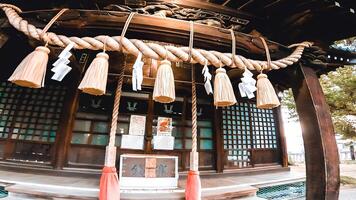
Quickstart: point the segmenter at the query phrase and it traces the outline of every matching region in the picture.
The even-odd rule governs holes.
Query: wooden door
[[[246,168],[274,164],[279,164],[281,160],[279,144],[279,139],[275,117],[274,110],[264,110],[256,108],[255,102],[239,102],[233,106],[222,109],[222,124],[225,158],[225,168]]]

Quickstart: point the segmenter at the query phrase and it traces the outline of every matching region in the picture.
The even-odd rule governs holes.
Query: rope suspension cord
[[[232,28],[230,30],[232,41],[232,61],[230,65],[228,66],[233,66],[235,65],[236,55],[236,39],[235,34]]]
[[[48,23],[44,28],[41,33],[40,36],[40,38],[44,40],[46,43],[45,42],[45,47],[49,46],[48,45],[49,40],[48,40],[46,33],[53,24],[64,12],[68,10],[69,9],[63,8],[65,9],[60,10]],[[44,86],[45,78],[43,78],[42,82],[42,86]],[[44,74],[46,74],[47,68],[46,66],[44,69]]]
[[[267,68],[265,69],[270,69],[271,67],[271,59],[269,49],[267,44],[264,38],[262,37],[260,37],[260,38],[265,49],[265,51],[267,59]],[[266,68],[262,68],[260,71],[261,75],[263,72],[263,70]]]
[[[112,51],[122,51],[125,53],[137,56],[141,52],[145,57],[160,60],[164,59],[165,55],[165,50],[164,46],[155,43],[149,42],[146,43],[141,40],[133,39],[128,39],[122,36],[115,36],[109,37],[101,35],[94,37],[68,37],[64,35],[58,35],[52,32],[48,32],[47,35],[49,44],[64,47],[73,41],[75,49],[89,49],[94,50],[103,49],[104,43],[107,37],[107,50]],[[209,51],[201,49],[195,49],[191,53],[192,55],[190,60],[189,47],[177,47],[169,45],[165,46],[168,52],[168,60],[174,62],[183,62],[197,63],[204,65],[208,60],[208,64],[216,67],[220,67],[219,57],[225,66],[236,67],[243,69],[246,67],[250,70],[255,70],[259,71],[267,65],[266,61],[248,59],[240,55],[235,55],[234,64],[231,65],[232,61],[232,53],[223,53],[215,51]],[[40,33],[41,35],[42,30],[37,28],[19,16],[18,14],[21,10],[15,6],[7,4],[0,4],[0,8],[4,11],[11,25],[18,30],[31,37],[38,40],[41,40]],[[296,47],[294,51],[288,56],[279,60],[271,61],[270,68],[274,70],[286,67],[295,63],[300,59],[304,49],[313,45],[309,42],[303,42],[301,43],[292,45],[289,47]]]
[[[109,147],[114,147],[115,145],[115,140],[117,128],[117,125],[119,110],[120,101],[122,88],[124,76],[124,72],[126,65],[126,55],[124,59],[124,64],[122,68],[118,77],[118,81],[117,86],[115,93],[115,96],[113,109],[112,118],[109,141]],[[134,13],[130,13],[130,14],[126,21],[123,29],[121,34],[122,38],[123,38],[134,15]]]
[[[48,22],[48,23],[43,29],[41,33],[40,34],[40,38],[43,39],[46,43],[45,47],[46,46],[47,48],[49,40],[47,36],[46,38],[46,33],[48,30],[53,24],[64,12],[68,10],[69,9],[65,8],[61,10]]]
[[[192,87],[192,153],[197,152],[197,117],[196,92],[195,77],[194,64],[191,64],[191,69]],[[190,60],[191,58],[191,53],[193,50],[193,46],[194,30],[194,26],[192,21],[190,21],[190,37],[189,44]],[[197,165],[197,162],[196,164],[193,165]]]
[[[192,58],[193,44],[194,40],[193,42],[194,34],[194,22],[192,21],[188,22],[190,23],[190,31],[189,46],[189,50],[188,59],[187,61],[191,63],[192,62]]]
[[[125,24],[121,34],[121,40],[120,38],[121,43],[120,47],[120,51],[123,51],[123,42],[122,42],[124,37],[125,37],[128,27],[135,13],[133,12],[131,12],[128,17]]]

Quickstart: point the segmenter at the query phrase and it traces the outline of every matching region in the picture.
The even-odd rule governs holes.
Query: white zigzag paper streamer
[[[207,61],[206,61],[202,71],[202,73],[204,77],[204,83],[205,81],[204,86],[206,91],[208,95],[211,94],[213,94],[213,91],[211,83],[212,76],[209,72],[209,69],[207,65]]]
[[[132,88],[134,91],[141,90],[141,86],[143,81],[143,68],[144,62],[142,62],[142,53],[140,52],[133,66],[132,75]]]
[[[71,56],[70,50],[74,47],[74,43],[70,43],[60,54],[58,59],[54,64],[53,62],[52,66],[55,66],[50,70],[55,73],[51,78],[52,80],[61,81],[62,81],[65,76],[70,72],[72,68],[69,66],[67,65],[70,63],[69,59]]]
[[[250,99],[255,97],[254,93],[257,89],[255,85],[257,80],[253,79],[253,75],[246,67],[245,70],[243,74],[243,78],[241,78],[241,84],[240,82],[238,86],[241,96],[242,97],[246,97],[246,96]]]

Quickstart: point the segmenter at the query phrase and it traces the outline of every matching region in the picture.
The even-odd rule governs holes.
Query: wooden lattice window
[[[79,107],[76,114],[71,143],[78,144],[104,146],[108,144],[111,121],[112,108],[113,100],[113,96],[103,96],[97,97],[85,94],[81,94],[80,97]],[[123,92],[123,95],[120,102],[118,125],[116,133],[116,146],[121,147],[121,137],[125,134],[129,134],[130,115],[132,114],[147,115],[148,103],[148,94],[139,94]]]
[[[278,149],[277,141],[278,141],[277,137],[275,119],[274,120],[273,110],[269,110],[257,109],[255,103],[239,102],[233,106],[222,109],[223,124],[222,126],[224,142],[224,148],[227,154],[227,165],[229,166],[241,168],[251,166],[252,154],[253,149]]]
[[[251,104],[251,117],[253,136],[253,140],[254,148],[256,149],[277,148],[277,137],[275,119],[274,120],[273,110],[269,110],[257,109],[255,104]]]
[[[9,137],[16,140],[23,140],[47,142],[51,143],[55,141],[60,116],[64,102],[64,97],[66,92],[65,88],[60,86],[48,85],[44,88],[40,89],[34,89],[19,87],[8,82],[2,82],[0,88],[0,113],[1,117],[0,126],[0,137],[5,138]]]
[[[184,110],[183,111],[184,103],[183,98],[179,98],[174,102],[169,104],[165,104],[155,103],[154,107],[155,109],[153,125],[154,124],[153,130],[153,134],[157,133],[156,127],[157,123],[157,119],[159,116],[172,118],[172,134],[175,138],[174,143],[174,149],[180,150],[184,149],[188,150],[192,148],[192,126],[191,115],[192,117],[191,109],[192,105],[191,102],[188,102],[185,110],[185,116],[183,116]],[[197,111],[197,118],[198,150],[210,150],[214,149],[213,134],[213,123],[211,119],[212,113],[213,113],[211,105],[206,102],[201,103],[202,100],[198,100]]]
[[[246,167],[250,166],[251,142],[251,135],[249,117],[249,112],[248,103],[238,103],[233,106],[227,107],[223,109],[223,125],[224,145],[224,149],[227,150],[228,155],[227,157],[229,165],[241,167]]]

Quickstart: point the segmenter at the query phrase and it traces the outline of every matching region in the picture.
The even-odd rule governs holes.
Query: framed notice
[[[145,134],[145,130],[146,116],[136,115],[131,115],[130,120],[129,131],[129,135],[139,135],[143,136]]]
[[[172,132],[172,118],[162,117],[158,117],[157,126],[157,135],[160,136],[171,136]]]

